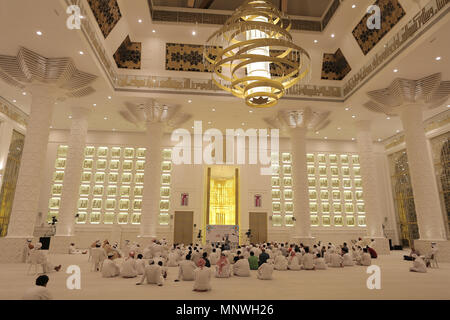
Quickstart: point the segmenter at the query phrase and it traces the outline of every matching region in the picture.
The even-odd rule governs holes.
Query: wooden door
[[[267,242],[267,213],[263,212],[250,212],[249,215],[249,228],[251,231],[250,243],[263,243]]]
[[[186,245],[193,243],[193,211],[175,211],[174,232],[174,243],[182,243]]]

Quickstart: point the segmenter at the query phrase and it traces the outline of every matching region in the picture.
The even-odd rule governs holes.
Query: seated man
[[[291,270],[296,271],[301,270],[301,265],[298,258],[296,253],[295,251],[291,251],[290,257],[288,259],[288,269]]]
[[[418,250],[415,250],[415,249],[412,245],[411,250],[411,251],[409,255],[404,255],[404,260],[410,261],[414,261],[413,255],[416,254],[414,255],[420,256],[420,254]]]
[[[37,278],[35,282],[35,286],[32,287],[28,289],[25,293],[23,297],[23,300],[51,300],[52,296],[50,292],[46,287],[49,280],[49,277],[46,275],[42,275]]]
[[[202,257],[202,258],[205,262],[205,266],[209,268],[211,267],[211,264],[208,258],[206,257],[208,257],[208,253],[207,252],[203,252]]]
[[[362,253],[361,258],[358,264],[364,266],[370,266],[371,264],[371,257],[369,253],[367,248],[364,248],[363,251],[363,255]]]
[[[136,277],[138,273],[137,270],[136,261],[134,258],[135,253],[132,251],[128,253],[130,254],[129,255],[122,264],[121,272],[120,273],[121,277],[128,278],[132,278]]]
[[[413,254],[413,259],[414,259],[413,263],[413,267],[410,268],[410,271],[413,272],[426,273],[427,271],[425,263],[423,259],[415,254]]]
[[[353,258],[351,254],[351,253],[346,252],[343,256],[343,265],[346,266],[354,266],[354,263]]]
[[[178,254],[175,252],[171,252],[168,254],[168,258],[167,265],[169,267],[177,267],[178,265]]]
[[[258,270],[258,259],[255,255],[253,251],[250,251],[250,255],[248,259],[249,265],[251,270]]]
[[[275,258],[274,265],[274,269],[280,271],[286,271],[288,266],[288,264],[287,260],[284,256],[280,255],[279,255]]]
[[[266,253],[264,248],[261,249],[261,254],[259,256],[259,265],[261,265],[267,261],[270,257],[270,256]]]
[[[143,256],[142,254],[138,254],[137,256],[136,265],[137,274],[139,275],[143,275],[145,267],[145,260],[143,260]]]
[[[115,256],[113,252],[108,253],[108,259],[103,262],[103,266],[101,271],[103,277],[107,278],[119,276],[120,272],[120,268],[119,267],[114,261],[114,256]]]
[[[327,263],[326,265],[325,260],[323,257],[322,258],[320,253],[318,253],[315,258],[314,261],[314,265],[316,270],[323,270],[327,269]]]
[[[343,267],[343,257],[332,249],[330,251],[330,262],[328,265],[329,267],[338,268]]]
[[[242,277],[249,277],[250,275],[250,266],[248,261],[246,258],[245,260],[243,256],[240,256],[238,262],[237,260],[233,266],[233,269],[234,275]]]
[[[213,247],[212,252],[210,255],[210,264],[212,265],[216,265],[217,261],[218,261],[220,256],[219,253],[218,253],[216,248],[214,248]]]
[[[194,279],[194,271],[196,267],[193,261],[191,261],[191,257],[188,253],[183,261],[180,261],[179,265],[179,269],[178,278],[173,281],[177,282],[181,280],[186,281],[193,281]]]
[[[215,276],[218,278],[227,278],[231,276],[231,266],[226,256],[222,253],[220,258],[216,265],[216,271]]]
[[[376,259],[377,258],[377,254],[375,250],[371,247],[368,246],[367,249],[368,249],[368,253],[369,253],[372,259]]]
[[[305,250],[305,254],[303,255],[302,264],[302,269],[307,270],[314,270],[314,257],[309,251],[309,247],[305,247],[304,250]]]
[[[136,285],[141,285],[143,284],[145,280],[147,280],[147,284],[157,284],[158,286],[162,286],[164,281],[163,275],[162,264],[161,261],[157,262],[161,264],[157,264],[152,260],[150,260],[148,265],[145,268],[144,273],[142,277],[140,282],[136,283]]]
[[[258,279],[263,280],[272,280],[272,276],[274,268],[272,262],[271,264],[271,260],[268,260],[258,268],[257,277]]]
[[[202,292],[210,291],[211,289],[211,283],[210,285],[211,277],[211,269],[205,266],[205,260],[201,258],[198,263],[198,267],[194,272],[194,282],[193,291]]]
[[[76,243],[71,243],[69,247],[69,254],[86,254],[87,252],[87,250],[83,250],[83,251],[76,249],[75,244]]]

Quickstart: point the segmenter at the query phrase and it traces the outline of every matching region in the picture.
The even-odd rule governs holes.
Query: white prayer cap
[[[36,243],[35,247],[36,249],[40,249],[42,247],[42,243],[41,242],[37,242],[39,243]]]
[[[28,239],[25,241],[29,242],[32,242],[32,239]]]

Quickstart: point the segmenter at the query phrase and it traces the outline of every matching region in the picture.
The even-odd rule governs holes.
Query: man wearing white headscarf
[[[314,257],[309,251],[309,247],[305,247],[304,250],[305,250],[305,254],[303,255],[302,262],[302,269],[307,270],[314,270]]]
[[[162,273],[163,271],[161,267],[162,267],[162,263],[160,260],[157,265],[153,260],[148,261],[150,264],[145,267],[144,273],[142,277],[140,282],[136,283],[136,285],[142,285],[146,279],[148,284],[157,284],[158,286],[162,286],[164,282],[163,274]]]
[[[316,270],[323,270],[327,269],[327,265],[324,258],[322,258],[320,254],[317,254],[314,260],[315,271]]]
[[[107,258],[106,250],[103,248],[102,248],[100,243],[97,243],[95,248],[91,248],[91,252],[92,262],[94,267],[94,271],[101,271],[103,263]]]
[[[108,259],[103,262],[102,271],[101,269],[102,274],[102,277],[106,278],[115,277],[119,276],[120,272],[120,268],[119,267],[114,261],[114,254],[115,253],[112,252],[108,253]]]
[[[188,253],[188,255],[186,255],[185,260],[179,262],[179,271],[177,279],[175,280],[176,282],[181,280],[186,281],[193,281],[194,279],[194,271],[196,268],[196,266],[192,260],[191,262],[191,257]]]
[[[414,259],[413,264],[413,265],[410,269],[411,272],[427,273],[426,265],[423,259],[415,254],[412,254],[412,258]]]
[[[179,257],[175,250],[171,252],[168,254],[168,258],[167,265],[169,267],[177,267],[179,263],[178,264]]]
[[[354,263],[351,253],[348,252],[343,255],[343,265],[346,266],[354,266]]]
[[[286,271],[288,267],[288,262],[285,256],[280,255],[276,257],[274,261],[274,269],[280,271]]]
[[[249,277],[250,275],[250,266],[248,260],[249,259],[246,259],[241,256],[238,261],[237,260],[233,266],[233,269],[234,275],[242,277]]]
[[[43,273],[47,273],[51,272],[56,271],[58,272],[61,268],[61,265],[57,266],[55,266],[50,262],[45,254],[41,249],[43,244],[39,242],[35,245],[33,254],[35,255],[34,258],[37,263],[37,264],[41,264],[43,269]]]
[[[367,248],[363,248],[363,253],[362,253],[360,261],[358,263],[359,265],[366,266],[370,266],[371,264],[371,257],[369,253]]]
[[[135,254],[132,250],[130,253],[129,251],[129,256],[126,258],[122,264],[120,273],[121,277],[126,278],[133,278],[137,276],[138,275],[136,261],[134,258]]]
[[[194,280],[193,291],[203,292],[212,290],[211,289],[211,283],[210,285],[212,269],[205,267],[205,260],[201,257],[198,262],[198,268],[194,270]]]
[[[219,260],[220,254],[218,253],[216,248],[215,248],[211,250],[213,251],[212,252],[210,256],[209,255],[210,264],[212,265],[216,265],[217,261]]]
[[[343,257],[337,253],[332,249],[330,253],[330,261],[329,266],[332,267],[343,267]]]
[[[259,266],[257,273],[257,278],[261,280],[272,280],[272,276],[274,268],[273,265],[272,260],[267,260],[267,261]]]
[[[22,252],[22,262],[23,262],[27,263],[29,259],[30,253],[31,251],[34,247],[31,242],[33,241],[31,239],[27,239]]]
[[[288,269],[291,270],[296,271],[301,270],[301,266],[299,260],[295,251],[291,251],[290,255],[288,258]],[[280,254],[279,256],[285,257]]]

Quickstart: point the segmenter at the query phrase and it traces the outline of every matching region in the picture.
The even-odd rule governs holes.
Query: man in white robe
[[[243,258],[244,257],[240,257],[238,261],[233,265],[233,269],[234,275],[242,277],[249,277],[250,275],[250,266],[248,260]]]
[[[360,261],[358,263],[359,265],[366,266],[370,266],[371,264],[371,257],[369,253],[367,248],[364,248],[361,257]]]
[[[108,259],[103,262],[102,271],[101,269],[102,277],[107,278],[115,277],[119,276],[120,272],[120,268],[119,267],[115,262],[113,258],[114,258],[114,254],[115,253],[111,252],[108,255]]]
[[[143,260],[143,256],[142,254],[138,254],[137,256],[136,263],[136,270],[138,275],[142,275],[144,274],[145,264],[145,260]]]
[[[23,297],[23,300],[52,300],[52,296],[50,292],[46,287],[49,280],[48,276],[46,275],[42,275],[37,278],[35,282],[35,286],[28,288]]]
[[[191,259],[191,256],[188,254],[184,260],[179,262],[179,271],[178,276],[175,282],[177,282],[181,280],[186,281],[193,281],[194,279],[194,271],[196,267],[194,263]]]
[[[149,265],[146,266],[142,277],[140,282],[136,283],[136,285],[141,285],[143,284],[145,280],[147,280],[147,284],[157,284],[158,286],[162,286],[164,282],[163,274],[162,273],[162,269],[160,265],[156,264],[151,260]]]
[[[272,265],[271,260],[269,260],[260,266],[259,267],[257,273],[257,278],[261,280],[272,280],[272,276],[274,268],[273,263]]]
[[[309,251],[309,247],[305,247],[304,250],[305,250],[305,254],[303,255],[302,264],[302,269],[307,270],[314,270],[314,257]]]
[[[101,271],[103,263],[107,257],[107,256],[106,252],[104,248],[100,247],[100,244],[96,244],[96,247],[91,249],[91,254],[94,271]]]
[[[133,251],[129,252],[129,256],[126,258],[122,264],[120,273],[121,277],[126,278],[133,278],[137,276],[138,274],[137,270],[136,261],[134,258],[134,252]]]
[[[288,266],[288,264],[287,260],[284,256],[280,255],[276,257],[274,261],[274,269],[280,271],[286,271]]]
[[[168,254],[168,258],[167,265],[169,267],[177,267],[178,265],[178,259],[179,261],[178,255],[177,253],[173,251]]]
[[[290,257],[288,259],[288,269],[290,270],[297,271],[301,270],[301,265],[298,258],[297,253],[296,255],[295,251],[291,251]],[[279,256],[284,257],[284,256],[280,254],[277,257]]]
[[[203,292],[210,291],[211,289],[211,276],[212,270],[209,268],[205,267],[205,261],[201,258],[198,263],[198,268],[194,270],[194,282],[193,289],[194,291]]]
[[[351,253],[348,253],[348,252],[343,255],[343,265],[346,266],[354,266],[354,263]]]
[[[327,264],[325,263],[325,259],[319,254],[317,254],[314,260],[315,271],[316,270],[323,270],[327,269]]]
[[[210,263],[212,265],[216,265],[217,261],[218,261],[220,256],[216,249],[214,249],[216,248],[212,249],[212,252],[209,257]]]
[[[61,269],[61,265],[55,266],[50,262],[45,254],[41,249],[42,247],[42,243],[38,242],[35,246],[34,251],[34,258],[36,262],[36,263],[42,265],[43,271],[43,273],[47,273],[55,271],[57,272]]]
[[[410,269],[410,272],[413,272],[426,273],[427,271],[426,265],[423,259],[415,254],[412,255],[413,260],[414,258],[413,265]]]
[[[339,254],[335,252],[333,251],[335,250],[331,250],[330,257],[330,261],[329,266],[332,267],[336,268],[337,267],[343,267],[343,257]]]
[[[27,239],[22,252],[22,262],[27,263],[29,260],[30,253],[33,248],[32,241],[31,239]]]

